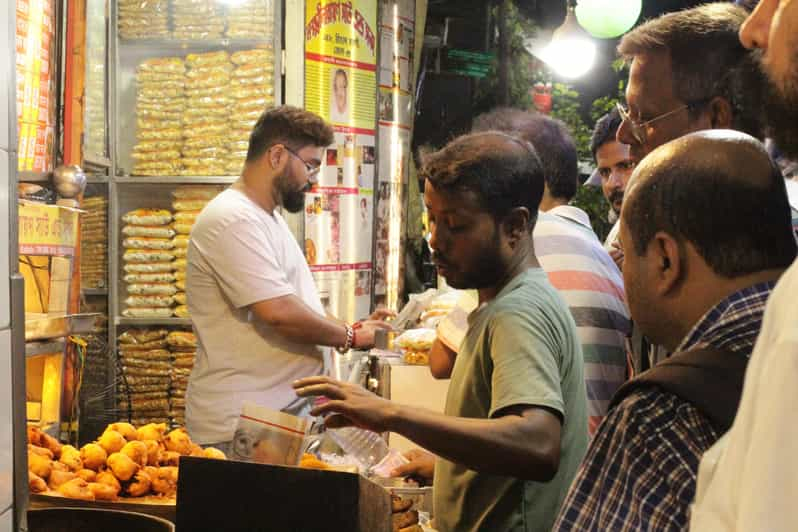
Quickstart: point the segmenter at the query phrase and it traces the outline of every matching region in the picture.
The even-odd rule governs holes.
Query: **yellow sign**
[[[306,0],[305,34],[306,82],[305,108],[321,116],[343,131],[351,133],[371,134],[375,131],[376,87],[376,42],[377,0],[343,1]]]
[[[69,256],[74,253],[78,235],[78,221],[79,211],[58,206],[26,203],[21,203],[18,208],[19,254],[26,255]]]

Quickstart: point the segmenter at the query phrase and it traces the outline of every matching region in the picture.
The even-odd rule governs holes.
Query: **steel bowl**
[[[84,190],[87,179],[85,172],[78,166],[75,165],[71,166],[60,166],[55,169],[53,173],[53,182],[57,193],[64,198],[75,198]]]

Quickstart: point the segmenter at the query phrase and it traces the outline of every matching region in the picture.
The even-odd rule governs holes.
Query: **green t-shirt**
[[[543,483],[481,473],[443,459],[437,459],[435,470],[434,504],[436,527],[442,532],[481,530],[495,532],[514,531],[549,531],[586,450],[588,425],[582,354],[574,321],[567,306],[549,282],[546,274],[541,268],[531,268],[512,279],[493,300],[470,314],[468,329],[455,363],[448,392],[445,413],[454,416],[472,418],[489,418],[502,409],[515,405],[542,406],[559,413],[563,420],[560,463],[556,476],[549,482]]]

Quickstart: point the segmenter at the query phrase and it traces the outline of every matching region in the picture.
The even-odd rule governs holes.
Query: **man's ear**
[[[267,168],[273,171],[283,171],[287,162],[282,161],[287,153],[284,147],[280,146],[273,146],[268,149],[264,156],[266,161]]]
[[[672,292],[680,283],[684,274],[683,255],[683,248],[677,240],[667,233],[661,231],[656,233],[649,244],[648,255],[651,262],[652,279],[656,286],[654,287],[658,295],[665,296]]]
[[[528,230],[531,216],[530,210],[525,207],[517,207],[512,209],[508,215],[504,219],[502,223],[502,227],[511,245],[513,245],[521,239],[523,235],[528,234]]]
[[[733,114],[733,110],[729,101],[724,97],[716,96],[708,103],[708,108],[710,115],[710,121],[713,129],[732,129]]]

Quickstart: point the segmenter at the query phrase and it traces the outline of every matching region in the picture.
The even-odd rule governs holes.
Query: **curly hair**
[[[266,110],[257,121],[250,136],[246,161],[251,162],[257,160],[272,146],[276,144],[284,144],[295,151],[307,146],[327,147],[334,142],[334,136],[332,128],[321,118],[315,114],[300,108],[285,105]]]

